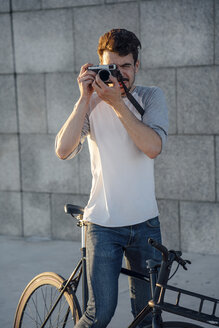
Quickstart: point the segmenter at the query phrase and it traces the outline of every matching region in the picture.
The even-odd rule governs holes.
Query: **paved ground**
[[[54,241],[35,239],[22,239],[11,237],[0,236],[0,323],[0,327],[8,328],[12,328],[14,315],[19,298],[26,284],[37,274],[46,271],[53,271],[59,273],[66,278],[69,275],[80,256],[80,243],[67,241]],[[187,253],[183,257],[191,260],[192,264],[187,273],[181,268],[172,280],[171,284],[179,287],[197,292],[214,297],[219,298],[219,256],[211,256]],[[120,275],[119,303],[116,313],[108,328],[126,328],[131,321],[132,317],[130,311],[130,307],[128,293],[128,286],[127,277]],[[191,308],[196,305],[194,300],[187,300],[187,305]],[[173,316],[167,314],[166,318],[173,319]],[[199,324],[204,327],[213,327],[208,325]]]

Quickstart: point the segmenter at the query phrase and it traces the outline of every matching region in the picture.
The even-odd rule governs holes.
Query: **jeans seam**
[[[129,239],[127,245],[128,247],[131,243],[132,237],[132,226],[130,226],[130,234]]]

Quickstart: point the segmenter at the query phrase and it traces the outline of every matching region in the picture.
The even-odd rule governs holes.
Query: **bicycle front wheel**
[[[36,276],[27,286],[22,294],[17,307],[14,323],[14,328],[38,328],[42,326],[49,313],[61,292],[61,288],[65,280],[60,276],[55,273],[50,272],[46,272]],[[81,316],[81,311],[79,303],[75,294],[69,286],[63,294],[54,310],[51,314],[45,326],[45,327],[68,328],[73,327],[79,320]]]
[[[172,321],[168,322],[163,322],[163,326],[161,327],[170,328],[202,328],[201,326],[193,324],[186,322],[177,322]],[[145,327],[147,328],[152,328],[152,325],[148,325],[148,326]]]

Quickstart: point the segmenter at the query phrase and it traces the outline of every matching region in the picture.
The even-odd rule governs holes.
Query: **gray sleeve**
[[[145,112],[142,119],[143,123],[152,128],[160,137],[162,141],[162,150],[167,140],[167,139],[169,123],[168,122],[168,111],[163,91],[160,88],[156,87],[151,87],[149,93],[145,93],[142,100],[143,100],[144,108]]]

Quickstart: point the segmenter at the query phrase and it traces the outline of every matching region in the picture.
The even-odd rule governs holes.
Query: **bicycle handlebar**
[[[171,251],[173,250],[169,251],[175,255],[175,261],[181,265],[185,271],[186,270],[187,270],[186,264],[191,264],[191,261],[182,259],[181,255],[183,254],[181,252]]]
[[[162,253],[163,260],[164,262],[168,262],[169,256],[169,254],[173,254],[174,255],[172,258],[172,262],[175,261],[181,265],[186,271],[187,269],[186,264],[191,264],[191,262],[187,260],[185,260],[181,258],[182,252],[180,251],[174,251],[172,250],[168,251],[168,249],[164,246],[151,238],[150,239],[149,237],[148,242],[151,246],[155,248]]]
[[[169,253],[166,247],[160,244],[151,238],[150,239],[149,237],[148,242],[151,246],[155,248],[162,253],[163,258],[164,262],[167,262],[168,260],[168,255]]]

